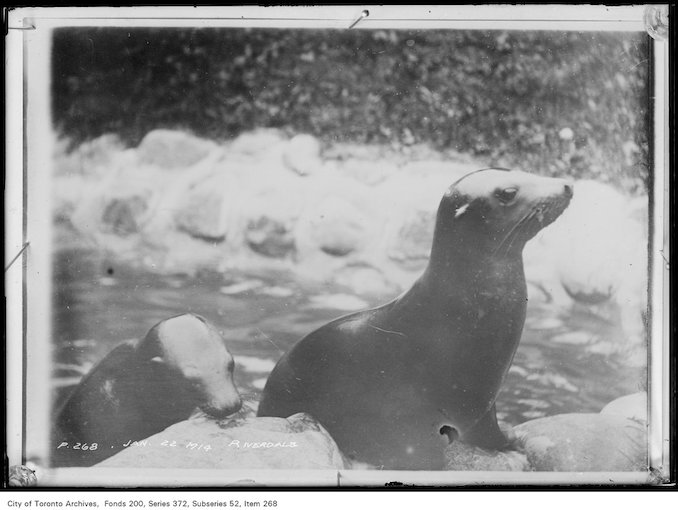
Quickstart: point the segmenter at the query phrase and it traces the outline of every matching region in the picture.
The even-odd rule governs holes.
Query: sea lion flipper
[[[496,406],[493,404],[486,414],[478,421],[474,427],[465,433],[463,437],[464,442],[478,446],[482,448],[497,450],[505,448],[509,442],[509,440],[499,427],[496,417]]]

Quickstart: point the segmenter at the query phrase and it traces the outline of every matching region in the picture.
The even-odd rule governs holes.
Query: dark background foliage
[[[68,28],[55,31],[53,54],[53,116],[57,130],[76,143],[111,131],[133,146],[150,130],[161,127],[186,129],[202,137],[223,140],[258,127],[279,127],[291,133],[311,133],[327,144],[339,141],[388,144],[397,149],[424,142],[441,151],[452,150],[473,155],[486,163],[510,165],[545,174],[564,173],[610,181],[632,192],[644,190],[648,173],[648,97],[649,43],[645,34],[582,32],[348,30],[108,28]]]

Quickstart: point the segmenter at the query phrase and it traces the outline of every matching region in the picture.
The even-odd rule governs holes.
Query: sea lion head
[[[169,416],[179,416],[185,420],[196,406],[209,415],[219,418],[227,416],[239,410],[241,406],[241,398],[233,382],[234,360],[218,331],[203,318],[193,314],[184,314],[161,321],[150,330],[139,346],[140,355],[144,358],[149,378],[158,386],[151,391],[152,398],[161,395],[164,400],[164,409],[156,403],[157,408]]]
[[[542,229],[554,221],[567,207],[573,195],[573,184],[567,180],[540,176],[523,172],[497,168],[489,168],[470,173],[455,182],[444,195],[439,208],[436,229],[436,237],[450,237],[449,241],[470,253],[476,250],[499,256],[520,255],[525,244]]]

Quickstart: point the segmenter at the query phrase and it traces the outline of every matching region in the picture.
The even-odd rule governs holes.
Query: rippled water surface
[[[53,294],[54,382],[55,398],[59,401],[87,370],[122,340],[141,337],[157,322],[170,316],[189,311],[203,315],[221,331],[236,360],[236,382],[253,412],[268,374],[281,355],[303,336],[333,318],[355,310],[384,303],[393,296],[371,297],[357,296],[347,289],[300,282],[284,275],[206,274],[194,276],[160,276],[112,263],[101,254],[79,249],[60,250],[55,260]],[[497,402],[499,419],[514,425],[538,417],[569,412],[598,412],[610,400],[641,389],[644,372],[641,368],[625,365],[621,358],[595,346],[613,345],[619,333],[612,325],[584,313],[557,316],[546,308],[530,307],[521,343]]]

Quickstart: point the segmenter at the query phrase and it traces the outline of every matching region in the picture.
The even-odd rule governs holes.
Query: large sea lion
[[[130,443],[146,438],[163,430],[173,424],[187,419],[198,408],[212,416],[220,418],[238,411],[242,401],[233,381],[234,361],[218,331],[203,318],[192,314],[184,314],[164,320],[152,327],[143,339],[124,342],[115,348],[86,375],[68,398],[58,413],[53,440],[54,464],[86,466],[93,465],[116,453]]]
[[[525,317],[527,296],[521,249],[537,232],[555,220],[569,204],[573,191],[568,181],[501,169],[485,169],[463,176],[448,189],[439,206],[429,264],[421,277],[402,296],[380,307],[343,316],[319,328],[298,342],[277,364],[266,383],[258,416],[285,416],[304,411],[315,417],[330,433],[347,457],[385,469],[441,469],[445,463],[443,451],[450,438],[460,437],[463,441],[486,448],[501,448],[507,442],[495,419],[495,399],[519,343]]]

